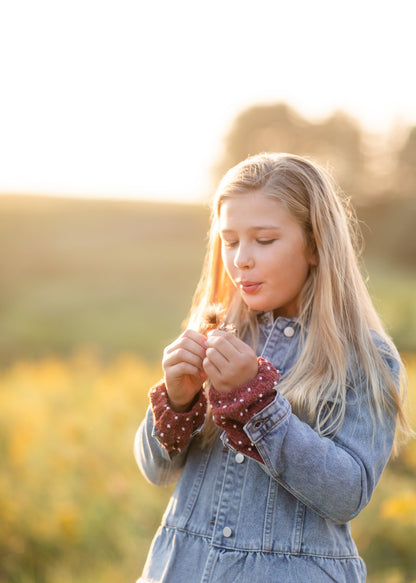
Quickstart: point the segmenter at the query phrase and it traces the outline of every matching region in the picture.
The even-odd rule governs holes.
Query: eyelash
[[[264,246],[272,244],[276,239],[256,239],[257,243]],[[227,248],[233,248],[237,246],[238,245],[238,241],[223,241],[223,245]]]
[[[258,239],[257,242],[262,245],[268,245],[274,242],[276,240],[274,239]]]

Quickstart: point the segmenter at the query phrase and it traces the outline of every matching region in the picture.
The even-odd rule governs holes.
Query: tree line
[[[343,191],[351,198],[359,219],[364,223],[363,233],[368,253],[382,256],[383,260],[410,269],[416,266],[416,126],[402,128],[385,135],[370,135],[354,118],[342,111],[336,111],[324,120],[312,121],[302,116],[286,103],[254,105],[241,112],[234,120],[224,140],[222,157],[212,170],[216,181],[232,166],[250,155],[267,151],[288,152],[310,157],[328,168]]]

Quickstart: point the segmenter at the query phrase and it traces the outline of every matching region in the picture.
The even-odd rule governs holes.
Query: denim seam
[[[263,539],[263,544],[262,546],[263,550],[267,551],[272,549],[273,533],[273,521],[275,505],[276,490],[278,490],[278,485],[276,481],[269,477],[269,482],[267,499],[265,517],[264,516]]]
[[[189,520],[197,500],[202,484],[206,471],[207,466],[211,455],[211,451],[205,453],[198,468],[198,472],[188,499],[182,518],[184,521],[184,525]]]
[[[312,557],[337,560],[356,559],[362,560],[360,556],[356,554],[344,555],[331,555],[319,553],[297,551],[277,550],[251,549],[235,546],[223,546],[217,542],[213,542],[211,536],[205,535],[185,528],[162,524],[162,529],[169,531],[176,531],[191,535],[207,541],[209,543],[210,547],[226,551],[237,551],[247,553],[265,554],[274,555],[304,557]]]

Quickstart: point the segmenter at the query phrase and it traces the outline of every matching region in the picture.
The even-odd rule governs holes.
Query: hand
[[[214,330],[208,334],[207,341],[208,347],[206,351],[206,356],[203,362],[203,367],[213,386],[218,392],[228,392],[234,388],[249,381],[256,376],[258,369],[258,363],[256,354],[251,348],[234,334],[229,332],[225,332],[220,330]]]
[[[193,330],[187,329],[184,333],[165,349],[162,364],[168,397],[172,407],[175,411],[182,412],[188,410],[194,398],[201,388],[203,383],[207,379],[202,364],[205,357],[207,345],[205,336]]]

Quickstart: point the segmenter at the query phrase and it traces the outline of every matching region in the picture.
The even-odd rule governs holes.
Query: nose
[[[246,246],[240,244],[234,258],[234,264],[236,268],[241,269],[245,269],[253,267],[254,261],[252,255],[249,250]]]

